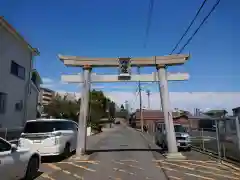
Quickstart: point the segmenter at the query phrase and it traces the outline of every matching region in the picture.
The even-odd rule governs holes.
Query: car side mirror
[[[17,150],[17,145],[15,144],[11,144],[11,151],[14,152]]]

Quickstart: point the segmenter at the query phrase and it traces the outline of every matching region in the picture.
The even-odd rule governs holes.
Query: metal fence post
[[[219,163],[221,160],[221,152],[220,147],[219,134],[219,121],[215,120],[216,130],[216,137],[217,143],[218,157]]]
[[[5,139],[7,139],[7,127],[5,130]]]
[[[239,118],[237,115],[235,120],[236,126],[236,131],[237,137],[238,149],[240,152],[240,129]]]
[[[202,146],[202,150],[205,151],[204,142],[204,135],[203,128],[201,128],[201,132]]]

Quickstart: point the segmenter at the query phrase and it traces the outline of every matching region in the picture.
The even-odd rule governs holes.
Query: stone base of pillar
[[[177,159],[182,160],[187,158],[183,155],[181,154],[183,153],[178,152],[176,153],[167,153],[166,155],[166,159],[171,160],[179,160]]]

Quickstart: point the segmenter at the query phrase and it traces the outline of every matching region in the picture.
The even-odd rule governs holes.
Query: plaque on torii
[[[119,74],[118,79],[121,80],[130,80],[131,78],[131,58],[119,58],[118,63],[119,61]]]

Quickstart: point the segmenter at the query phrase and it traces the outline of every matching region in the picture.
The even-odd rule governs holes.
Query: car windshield
[[[175,132],[186,132],[186,128],[181,125],[174,125]]]
[[[66,124],[67,126],[66,122],[56,121],[51,122],[47,121],[40,121],[38,122],[35,121],[31,122],[27,122],[24,128],[23,132],[26,133],[42,133],[51,132],[58,130],[62,130],[66,129]]]

